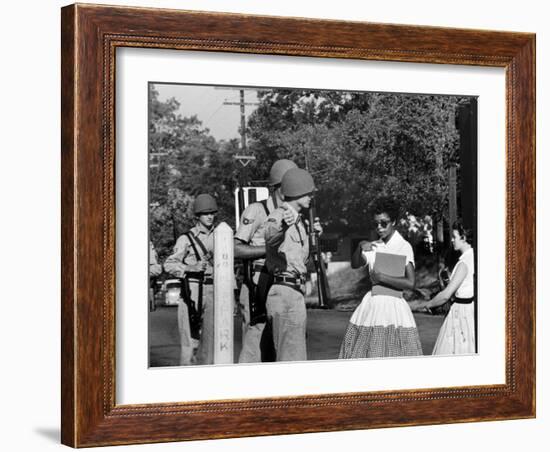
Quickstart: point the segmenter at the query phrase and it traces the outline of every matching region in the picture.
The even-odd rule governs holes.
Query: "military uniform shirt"
[[[289,227],[283,220],[284,209],[280,207],[273,211],[269,216],[265,224],[266,262],[269,271],[276,275],[286,275],[294,277],[299,277],[305,275],[307,271],[306,266],[309,255],[309,245],[308,236],[304,225],[300,215],[291,206],[287,205],[290,210],[295,214],[296,222]]]
[[[248,205],[242,214],[239,226],[234,238],[252,246],[265,246],[265,223],[268,217],[262,203],[256,202]],[[266,203],[268,211],[271,212],[276,208],[273,198],[271,196],[267,199]],[[263,264],[265,260],[264,258],[254,259],[254,263]]]
[[[159,263],[158,265],[158,260],[157,253],[154,247],[152,242],[150,242],[149,253],[149,275],[153,277],[159,276],[162,272],[162,267]]]
[[[185,234],[179,237],[175,245],[173,254],[167,258],[164,267],[165,271],[176,277],[184,277],[189,267],[197,264],[203,256],[203,252],[196,239],[194,242],[195,246],[200,256],[196,256],[192,245],[189,240],[188,236]],[[202,242],[207,251],[213,255],[214,245],[214,227],[210,230],[206,229],[200,222],[196,226],[190,229],[191,233]],[[205,271],[205,276],[211,276],[213,272],[212,259],[210,259]]]

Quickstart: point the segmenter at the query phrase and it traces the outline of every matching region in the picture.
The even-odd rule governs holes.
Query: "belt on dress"
[[[469,304],[473,302],[474,300],[474,298],[473,297],[467,298],[462,298],[456,297],[454,300],[455,303],[462,304]]]

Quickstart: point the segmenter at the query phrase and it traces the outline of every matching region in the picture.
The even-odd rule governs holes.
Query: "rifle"
[[[149,308],[151,312],[152,312],[156,310],[155,296],[155,290],[157,281],[157,277],[155,276],[149,276]]]
[[[267,319],[267,314],[266,303],[269,290],[273,283],[273,275],[268,272],[266,267],[264,266],[259,276],[258,283],[256,284],[252,281],[254,291],[249,291],[250,321],[250,325],[254,325],[260,323],[266,323]]]
[[[203,286],[204,272],[190,272],[180,279],[181,286],[180,293],[182,298],[188,309],[188,313],[190,332],[192,338],[198,340],[200,339],[200,333],[202,325],[202,312]],[[199,290],[198,294],[197,307],[191,297],[191,292],[188,277],[192,277],[198,280]]]
[[[180,278],[181,284],[181,296],[188,308],[189,325],[192,338],[199,340],[202,324],[203,283],[204,279],[204,271],[198,272],[187,272],[183,278]],[[191,292],[189,284],[189,279],[190,277],[198,281],[198,298],[196,308],[191,296]],[[186,234],[193,249],[195,257],[198,259],[200,255],[195,244],[195,240],[197,240],[204,252],[204,247],[199,240],[194,237],[191,231]],[[212,260],[213,256],[211,252],[205,252],[202,258],[210,262]]]
[[[330,290],[326,273],[325,264],[321,253],[321,249],[318,234],[314,229],[313,226],[315,219],[314,205],[312,204],[309,210],[309,234],[310,246],[317,276],[317,285],[319,301],[319,306],[327,309],[330,298]]]
[[[265,323],[267,319],[267,315],[265,307],[265,296],[264,299],[264,303],[261,303],[259,298],[260,292],[260,287],[254,283],[252,275],[252,261],[247,259],[243,259],[243,263],[244,275],[243,282],[248,289],[248,290],[250,321],[250,325],[254,325],[260,323]],[[264,272],[262,271],[262,276]]]

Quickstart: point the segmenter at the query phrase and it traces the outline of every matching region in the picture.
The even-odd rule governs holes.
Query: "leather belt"
[[[304,293],[301,285],[292,284],[283,282],[274,282],[273,286],[274,285],[277,285],[284,286],[288,287],[298,292],[302,295],[304,295]]]
[[[201,282],[206,285],[213,285],[213,278],[211,277],[205,277],[205,278],[201,280],[193,279],[189,279],[189,282],[192,283],[197,283]]]
[[[301,285],[305,284],[305,278],[300,278],[286,276],[276,275],[274,277],[274,282],[277,283],[283,283],[297,285]]]
[[[252,267],[253,272],[262,272],[265,267],[265,264],[254,263],[253,268]]]
[[[456,297],[454,300],[455,303],[462,304],[469,304],[473,302],[474,300],[474,298],[473,297],[469,298],[460,298]]]
[[[304,296],[304,292],[302,288],[305,283],[305,278],[299,278],[286,276],[276,275],[274,277],[274,285],[282,285],[290,288],[297,291]]]

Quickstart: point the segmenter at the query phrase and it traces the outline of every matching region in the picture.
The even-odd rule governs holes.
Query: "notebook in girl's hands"
[[[374,269],[379,272],[390,276],[401,277],[405,276],[406,256],[402,255],[380,252],[376,252],[374,265]],[[378,284],[372,286],[372,295],[385,295],[400,298],[402,297],[402,291],[391,288],[383,285]]]

